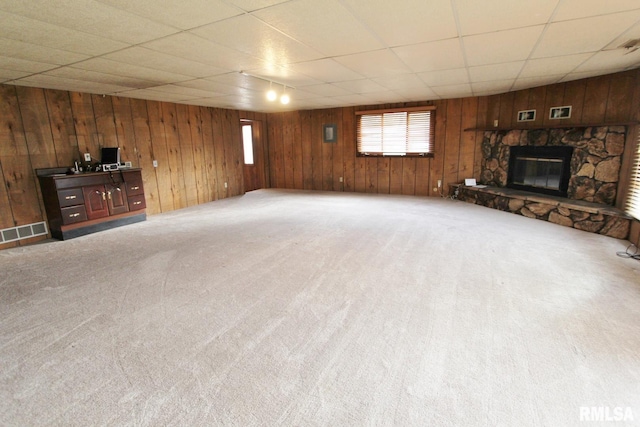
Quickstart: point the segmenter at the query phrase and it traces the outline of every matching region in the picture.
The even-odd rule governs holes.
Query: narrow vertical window
[[[252,125],[246,124],[242,126],[243,147],[244,153],[244,163],[247,165],[254,165],[253,150]]]
[[[640,220],[640,129],[637,136],[635,155],[632,165],[630,181],[627,199],[625,209],[627,213],[635,218]]]

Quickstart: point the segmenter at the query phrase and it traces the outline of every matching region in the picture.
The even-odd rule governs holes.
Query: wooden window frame
[[[421,157],[430,158],[434,157],[435,133],[435,106],[423,106],[419,107],[411,107],[370,110],[356,111],[355,113],[357,117],[356,124],[356,156],[361,157]],[[361,141],[360,137],[362,116],[372,116],[397,113],[405,113],[410,114],[419,112],[429,112],[429,119],[428,130],[429,134],[428,143],[428,151],[422,152],[408,152],[400,153],[396,152],[372,151],[365,151],[361,149]],[[408,128],[409,124],[408,122],[404,125]]]

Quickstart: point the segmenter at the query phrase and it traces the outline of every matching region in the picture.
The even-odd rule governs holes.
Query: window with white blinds
[[[631,169],[631,175],[629,185],[629,189],[625,209],[627,213],[635,218],[640,220],[640,132],[639,130],[637,137],[635,154]]]
[[[422,107],[419,109],[415,109],[357,112],[358,117],[357,124],[357,149],[359,155],[384,156],[425,156],[433,154],[434,125],[435,111],[433,107]]]

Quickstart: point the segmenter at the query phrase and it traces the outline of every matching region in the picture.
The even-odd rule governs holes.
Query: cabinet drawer
[[[137,195],[129,196],[128,199],[129,211],[138,210],[146,208],[146,203],[145,199],[144,194],[140,194],[142,195]]]
[[[140,173],[136,174],[128,174],[125,179],[126,179],[126,191],[128,195],[139,195],[144,194],[143,182]]]
[[[70,189],[60,190],[57,192],[58,194],[59,203],[60,207],[64,207],[76,205],[80,205],[84,204],[84,199],[83,194],[81,188],[72,188]]]
[[[62,223],[66,225],[75,223],[85,221],[87,220],[87,216],[86,211],[84,205],[76,206],[68,207],[61,209]]]

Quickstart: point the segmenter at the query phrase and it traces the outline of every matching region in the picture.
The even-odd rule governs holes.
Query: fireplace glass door
[[[509,168],[507,174],[507,186],[512,188],[546,194],[567,197],[567,193],[570,174],[570,165],[574,147],[568,146],[510,146]]]
[[[560,190],[560,183],[562,175],[563,162],[562,159],[527,157],[518,157],[515,161],[514,166],[513,183],[533,187],[555,190]]]

